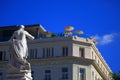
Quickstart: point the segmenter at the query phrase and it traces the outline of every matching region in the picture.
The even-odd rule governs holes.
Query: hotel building
[[[33,25],[24,25],[26,26],[25,29],[26,30],[34,36],[35,36],[35,39],[33,40],[28,40],[28,44],[29,52],[28,60],[31,64],[32,74],[33,80],[112,80],[111,74],[112,72],[111,70],[105,61],[98,49],[96,48],[95,43],[92,39],[88,37],[83,34],[76,34],[67,36],[66,37],[64,33],[56,34],[51,33],[46,31],[41,25],[37,24]],[[17,26],[7,26],[3,27],[0,27],[0,80],[3,80],[5,76],[5,73],[7,69],[7,65],[9,57],[9,44],[8,40],[9,40],[12,34],[16,29],[17,31]]]

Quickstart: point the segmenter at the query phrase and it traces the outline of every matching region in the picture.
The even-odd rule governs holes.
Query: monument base
[[[31,70],[22,70],[15,68],[11,66],[9,66],[8,70],[7,70],[5,79],[3,80],[32,80],[31,74]]]

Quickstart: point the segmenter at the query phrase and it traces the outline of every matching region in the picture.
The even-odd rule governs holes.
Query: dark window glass
[[[81,68],[80,69],[80,74],[79,72],[80,76],[79,74],[80,80],[86,80],[85,76],[86,78],[85,73],[85,69]]]
[[[43,57],[45,57],[45,48],[43,48]]]
[[[0,51],[0,60],[2,60],[3,53],[4,52]]]
[[[83,58],[85,57],[84,51],[84,48],[79,48],[79,53],[80,57],[84,57]]]
[[[54,55],[54,48],[43,48],[43,58],[47,58],[55,56]]]
[[[34,80],[34,71],[31,72],[32,76],[33,79],[31,80]]]
[[[68,79],[68,68],[62,68],[62,79]]]
[[[51,70],[45,70],[45,80],[51,80]]]
[[[0,80],[3,80],[2,73],[0,73]]]
[[[68,47],[63,47],[62,50],[62,55],[64,56],[68,56]]]

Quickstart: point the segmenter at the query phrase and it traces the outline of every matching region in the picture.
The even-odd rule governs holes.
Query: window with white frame
[[[52,48],[43,48],[43,58],[55,57],[54,56],[54,48],[50,47]]]
[[[84,68],[80,68],[79,73],[79,80],[86,80],[86,73]]]
[[[68,69],[69,68],[65,67],[63,68],[62,69],[62,78],[63,80],[66,79],[67,80],[68,78]]]
[[[85,57],[85,52],[84,48],[79,48],[79,56],[83,58]]]
[[[52,80],[51,77],[51,70],[45,70],[45,80]]]
[[[32,59],[37,59],[37,48],[33,49],[29,49],[29,58]]]
[[[94,72],[92,70],[92,80],[94,80]]]
[[[68,56],[68,47],[66,46],[67,47],[62,47],[62,56]]]
[[[97,80],[97,74],[95,77],[95,80]]]

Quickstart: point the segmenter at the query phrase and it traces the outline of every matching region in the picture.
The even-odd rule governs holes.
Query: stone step
[[[6,77],[7,79],[5,80],[32,80],[31,73],[26,74],[24,73],[13,73],[11,74],[7,74]]]
[[[22,77],[24,78],[8,78],[5,80],[31,80],[33,79],[29,79]]]
[[[24,77],[26,75],[24,74],[7,74],[7,77]]]

